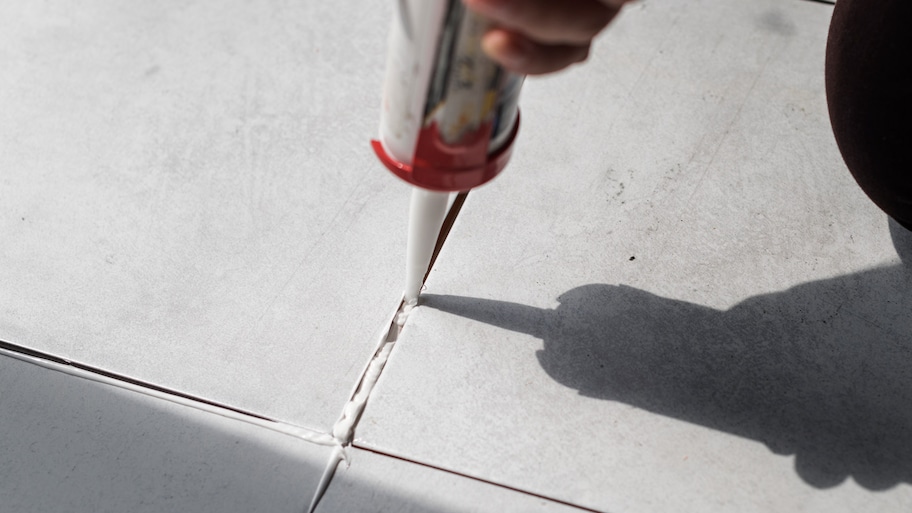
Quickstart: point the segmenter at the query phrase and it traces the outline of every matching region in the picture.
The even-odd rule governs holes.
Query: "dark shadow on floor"
[[[886,489],[901,482],[912,483],[912,235],[891,222],[891,234],[903,264],[798,285],[785,291],[752,297],[725,311],[658,296],[632,287],[596,284],[579,287],[559,296],[560,306],[552,311],[511,303],[463,297],[426,295],[425,306],[543,338],[544,346],[536,355],[545,371],[557,381],[578,390],[582,395],[627,403],[654,412],[762,442],[777,454],[795,455],[798,475],[818,489],[834,486],[850,476],[869,490]]]
[[[53,370],[0,353],[0,512],[85,513],[112,511],[147,513],[193,512],[198,513],[236,513],[258,511],[303,513],[309,504],[327,462],[330,449],[260,427]]]

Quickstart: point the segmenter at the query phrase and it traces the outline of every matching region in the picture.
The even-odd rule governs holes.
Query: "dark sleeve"
[[[830,118],[838,146],[849,169],[860,186],[879,207],[905,227],[912,229],[912,130],[912,16],[912,0],[837,0],[831,23],[826,54],[826,89]]]

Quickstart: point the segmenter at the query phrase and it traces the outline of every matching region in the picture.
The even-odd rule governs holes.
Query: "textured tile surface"
[[[824,43],[831,6],[796,0],[641,0],[598,43],[592,63],[556,77],[528,81],[523,97],[523,125],[512,164],[503,177],[471,195],[429,280],[429,295],[409,320],[357,431],[360,445],[580,506],[607,511],[908,511],[912,505],[911,403],[912,240],[890,228],[846,173],[828,129],[822,77]],[[63,2],[0,4],[0,339],[323,431],[336,417],[400,294],[407,189],[381,169],[366,147],[377,123],[388,5],[198,1],[129,5],[92,0],[75,7]],[[13,511],[302,511],[326,462],[325,448],[0,357],[0,496]],[[504,488],[356,450],[352,468],[340,471],[321,509],[505,510],[564,509]]]
[[[329,429],[375,343],[375,335],[400,298],[408,190],[379,166],[367,145],[377,126],[388,6],[382,2],[351,9],[315,2],[162,2],[143,4],[93,0],[87,2],[3,3],[0,7],[0,214],[0,339],[309,427]]]
[[[468,513],[553,512],[570,513],[582,511],[578,509],[490,484],[366,451],[353,449],[351,467],[338,471],[331,486],[318,507],[317,513],[348,513],[390,511],[405,513]]]
[[[90,513],[127,511],[148,513],[187,512],[243,512],[260,511],[300,513],[308,506],[329,454],[329,449],[256,426],[66,374],[0,355],[0,503],[0,511],[20,513],[46,513],[57,512]]]
[[[828,127],[823,80],[824,47],[831,7],[818,3],[783,0],[655,0],[633,5],[595,48],[592,63],[556,77],[528,82],[522,100],[524,126],[510,168],[494,183],[471,194],[428,281],[428,297],[410,317],[358,430],[360,445],[604,511],[908,511],[912,504],[912,389],[912,267],[912,242],[897,231],[894,243],[886,217],[867,201],[844,168]]]

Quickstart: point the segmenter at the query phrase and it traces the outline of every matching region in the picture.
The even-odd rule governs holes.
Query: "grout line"
[[[345,448],[352,445],[355,430],[372,392],[387,362],[410,311],[416,306],[412,304],[407,304],[402,298],[389,322],[381,333],[380,339],[371,357],[364,368],[338,419],[331,430],[335,448],[330,456],[323,474],[306,513],[314,513],[320,501],[328,489],[341,461],[350,462]],[[463,191],[458,194],[443,220],[427,270],[424,276],[426,280],[447,237],[467,197],[469,191]]]
[[[329,457],[323,474],[306,513],[313,513],[327,490],[334,476],[339,464],[344,460],[347,464],[349,459],[345,448],[351,444],[355,428],[365,407],[370,394],[386,363],[401,329],[399,319],[404,320],[404,310],[406,306],[404,301],[400,301],[396,311],[393,315],[373,354],[363,370],[354,390],[345,404],[339,418],[333,426],[331,434],[335,448]]]
[[[584,511],[595,513],[604,513],[600,510],[597,510],[555,498],[497,482],[441,467],[431,464],[410,459],[359,444],[356,442],[351,445],[358,449],[423,467],[444,472],[453,475],[465,478],[531,496],[568,506]]]
[[[260,427],[309,442],[333,448],[315,494],[307,512],[312,513],[325,493],[340,462],[349,460],[344,448],[352,445],[355,429],[371,393],[388,359],[409,312],[414,307],[401,301],[371,358],[366,365],[339,419],[334,425],[331,433],[324,433],[282,422],[251,412],[119,374],[40,351],[0,340],[0,355],[12,358],[58,372],[105,385],[111,386]],[[468,190],[458,193],[443,222],[424,279],[426,280],[468,195]]]
[[[228,406],[131,378],[121,375],[0,340],[0,355],[12,358],[47,369],[94,382],[119,388],[169,402],[264,428],[309,442],[326,446],[335,446],[335,441],[330,434],[324,433],[278,421],[240,409]]]

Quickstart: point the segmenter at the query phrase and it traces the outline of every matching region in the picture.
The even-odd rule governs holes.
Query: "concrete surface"
[[[408,320],[357,429],[350,467],[340,466],[318,511],[474,511],[586,509],[613,512],[698,511],[909,511],[912,506],[912,365],[912,237],[889,224],[850,179],[829,132],[823,86],[823,54],[831,5],[801,0],[643,0],[631,6],[596,44],[589,64],[523,86],[523,119],[512,162],[501,178],[470,194],[428,281],[428,295]],[[389,320],[402,292],[407,188],[381,168],[367,145],[376,132],[390,3],[250,2],[51,2],[0,3],[0,340],[191,397],[278,421],[329,434]],[[1,356],[0,361],[0,511],[302,511],[307,508],[330,449],[244,422],[77,378]]]

